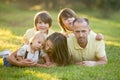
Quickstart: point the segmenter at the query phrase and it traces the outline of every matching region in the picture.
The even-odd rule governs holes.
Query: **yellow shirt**
[[[36,30],[33,28],[29,29],[28,29],[24,35],[23,38],[23,42],[24,44],[28,43],[30,38],[35,34]],[[50,28],[47,35],[47,37],[53,33],[54,33],[54,30],[53,32]]]
[[[104,44],[103,40],[99,41],[95,40],[95,37],[96,35],[92,33],[93,34],[90,33],[88,37],[88,42],[86,47],[85,48],[81,48],[77,42],[76,38],[74,37],[76,36],[72,36],[68,38],[67,39],[68,45],[68,49],[71,56],[73,60],[77,62],[78,61],[96,60],[98,58],[102,58],[100,57],[106,56],[105,48],[105,44]]]

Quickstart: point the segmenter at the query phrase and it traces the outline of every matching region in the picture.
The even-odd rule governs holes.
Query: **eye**
[[[85,30],[81,31],[84,33],[87,31]]]
[[[38,40],[38,44],[41,44],[40,40],[39,42]]]
[[[79,33],[81,31],[76,31],[74,32]]]
[[[43,22],[38,22],[40,24]]]

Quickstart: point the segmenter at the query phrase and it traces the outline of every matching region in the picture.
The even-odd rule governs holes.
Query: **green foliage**
[[[109,19],[97,18],[94,16],[100,16],[100,14],[95,12],[96,11],[91,11],[79,12],[78,10],[77,14],[80,16],[86,17],[89,19],[92,30],[98,33],[102,33],[104,35],[104,39],[106,44],[106,51],[108,59],[108,64],[99,66],[89,67],[73,65],[68,66],[64,67],[43,68],[31,67],[4,67],[3,64],[2,57],[0,60],[0,80],[119,80],[120,78],[120,64],[119,66],[120,60],[120,55],[119,57],[120,51],[120,36],[119,38],[120,30],[120,22],[119,24],[120,18],[119,20],[120,15],[117,15],[120,13],[113,14],[111,18]],[[22,42],[22,37],[26,30],[27,29],[33,27],[33,18],[35,14],[38,11],[32,11],[26,10],[26,11],[15,7],[16,5],[11,4],[6,6],[2,6],[5,5],[0,3],[0,9],[1,11],[0,16],[1,14],[0,21],[0,51],[4,50],[5,49],[9,49],[12,51],[16,50],[17,49],[22,45],[21,40]],[[56,31],[60,31],[60,28],[58,27],[57,18],[58,11],[50,11],[50,13],[53,17],[53,24],[52,29]],[[116,19],[115,17],[116,15]]]

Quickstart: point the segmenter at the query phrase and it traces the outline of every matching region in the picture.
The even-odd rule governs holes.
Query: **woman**
[[[56,32],[54,33],[48,37],[46,41],[45,50],[48,55],[50,58],[50,59],[54,66],[57,65],[58,66],[62,66],[63,65],[64,66],[70,64],[71,60],[70,62],[70,57],[68,52],[67,39],[63,34]]]

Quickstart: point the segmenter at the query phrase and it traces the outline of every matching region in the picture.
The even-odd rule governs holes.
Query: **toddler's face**
[[[43,38],[36,38],[38,39],[34,39],[32,42],[32,45],[31,45],[34,50],[39,50],[43,48],[44,40]]]

